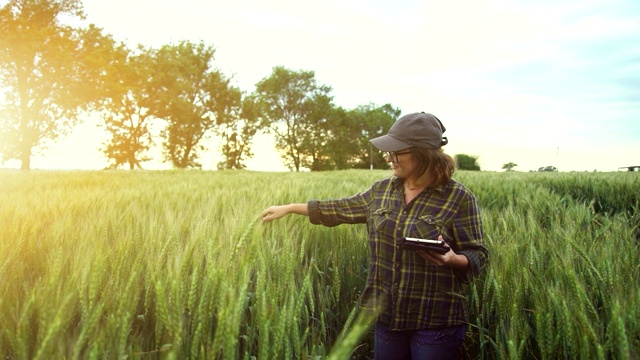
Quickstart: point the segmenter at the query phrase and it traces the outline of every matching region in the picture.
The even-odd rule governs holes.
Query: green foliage
[[[507,170],[505,171],[510,171],[514,168],[518,166],[518,165],[512,162],[508,162],[508,163],[503,164],[502,169]]]
[[[283,152],[282,156],[289,168],[299,172],[301,167],[307,166],[312,169],[321,169],[325,167],[326,156],[322,153],[326,151],[325,142],[327,131],[327,124],[333,108],[332,99],[330,95],[331,87],[317,84],[314,71],[295,71],[279,66],[273,68],[272,74],[257,83],[255,93],[262,107],[263,112],[262,121],[275,136],[276,148]]]
[[[220,150],[225,159],[217,164],[217,168],[221,170],[228,169],[233,169],[237,170],[246,168],[244,160],[253,156],[251,141],[259,129],[259,106],[254,95],[244,96],[240,104],[232,104],[227,112],[228,116],[219,118],[218,125],[215,129],[215,133],[220,136],[222,144]]]
[[[386,134],[400,113],[400,109],[395,109],[389,104],[378,106],[372,104],[359,106],[351,110],[346,110],[340,107],[334,109],[323,126],[324,131],[322,149],[319,153],[322,157],[321,166],[312,167],[311,170],[341,170],[355,168],[369,169],[372,164],[374,169],[387,169],[389,166],[385,155],[370,144],[369,139]]]
[[[154,100],[151,110],[156,117],[167,121],[167,126],[162,133],[164,140],[163,145],[165,158],[175,167],[181,169],[202,167],[198,161],[199,153],[205,149],[201,142],[218,123],[227,122],[234,110],[241,107],[241,93],[239,89],[230,85],[230,79],[213,67],[215,49],[201,42],[196,44],[185,40],[176,45],[166,45],[157,50],[152,51],[152,71],[151,86],[154,96]]]
[[[23,170],[29,170],[32,152],[46,145],[46,142],[67,134],[72,127],[79,122],[78,116],[81,111],[92,108],[105,95],[103,91],[106,78],[110,75],[109,65],[113,58],[114,40],[102,34],[101,29],[91,26],[84,28],[74,28],[62,23],[61,18],[76,20],[84,16],[81,2],[76,0],[64,1],[21,1],[11,0],[0,9],[0,88],[5,91],[2,109],[6,117],[0,120],[4,140],[1,149],[4,159],[19,159]]]
[[[554,166],[543,166],[545,167],[541,167],[537,170],[540,172],[556,172],[558,171],[556,167]]]
[[[478,358],[519,358],[530,359],[585,358],[636,358],[640,351],[640,343],[629,344],[631,339],[637,339],[640,331],[637,321],[630,317],[637,315],[638,297],[637,285],[629,287],[624,284],[637,284],[640,269],[632,263],[639,261],[637,234],[638,225],[636,213],[622,213],[612,216],[594,211],[587,203],[574,200],[570,194],[560,192],[548,185],[563,183],[575,186],[582,181],[590,179],[599,190],[616,199],[628,189],[640,190],[639,178],[624,178],[615,173],[592,177],[593,174],[555,174],[541,173],[519,174],[502,174],[502,179],[490,174],[464,172],[457,175],[460,180],[470,185],[482,205],[486,232],[491,254],[491,265],[484,281],[472,285],[472,306],[476,312],[473,353],[480,352]],[[620,316],[620,303],[624,303],[626,316]]]
[[[152,60],[146,52],[134,53],[123,45],[114,52],[114,73],[108,80],[109,95],[104,101],[103,125],[109,134],[109,139],[103,149],[105,156],[112,161],[108,168],[117,168],[123,165],[128,165],[129,169],[142,168],[141,163],[152,159],[147,154],[154,142],[150,129],[154,117],[150,110],[153,106],[154,98],[149,81],[152,73],[151,66]]]
[[[563,174],[560,176],[537,176],[535,181],[540,184],[559,194],[564,194],[581,203],[591,206],[596,213],[613,214],[622,213],[633,214],[637,214],[640,207],[640,177],[633,173],[626,172],[604,173],[587,173],[575,173]]]
[[[104,103],[104,127],[110,133],[110,138],[104,149],[105,156],[113,160],[110,169],[129,164],[130,169],[141,168],[141,162],[151,160],[146,155],[154,141],[150,129],[152,122],[162,117],[168,121],[168,127],[163,131],[165,155],[176,168],[199,167],[197,150],[205,150],[200,144],[210,130],[221,139],[221,152],[224,160],[217,164],[219,169],[244,169],[244,159],[251,157],[251,140],[258,130],[258,109],[254,97],[245,96],[236,88],[229,86],[229,81],[216,70],[212,69],[213,48],[184,42],[176,46],[166,46],[158,50],[140,48],[135,53],[122,46],[118,49],[117,71],[109,80],[109,96]]]
[[[102,149],[109,163],[107,168],[142,168],[142,163],[149,160],[149,150],[155,142],[150,129],[156,124],[166,125],[161,131],[164,160],[179,169],[200,168],[199,156],[206,149],[202,143],[211,135],[219,136],[223,160],[217,164],[219,169],[243,169],[245,160],[252,156],[252,139],[259,130],[275,134],[276,146],[289,169],[331,170],[353,168],[386,168],[387,164],[383,156],[371,147],[367,140],[386,132],[401,111],[387,104],[378,108],[371,104],[348,110],[333,106],[330,86],[318,84],[313,71],[292,71],[281,66],[273,68],[272,74],[257,83],[255,92],[248,95],[231,85],[230,79],[213,66],[215,49],[209,45],[184,41],[151,50],[141,46],[135,52],[116,42],[93,24],[83,28],[68,26],[61,19],[73,24],[85,17],[79,0],[59,1],[53,0],[25,1],[10,0],[0,10],[0,87],[5,92],[0,94],[0,151],[3,160],[19,159],[23,170],[29,170],[32,153],[71,131],[84,111],[97,111],[103,120],[102,124],[109,137]]]
[[[477,161],[479,157],[465,154],[456,154],[454,157],[458,170],[480,171],[480,167]]]
[[[350,133],[352,138],[346,141],[358,145],[356,150],[348,154],[356,154],[353,167],[369,169],[372,164],[374,169],[388,169],[389,165],[386,159],[386,155],[372,146],[369,140],[386,134],[394,123],[401,113],[400,109],[394,107],[390,104],[386,104],[382,106],[377,106],[370,104],[368,105],[360,106],[348,112]],[[339,129],[338,132],[343,132],[343,129]]]
[[[0,352],[9,359],[60,358],[369,358],[372,350],[371,319],[357,311],[357,299],[366,279],[369,255],[365,226],[322,227],[310,225],[304,217],[291,216],[263,225],[258,213],[268,205],[345,196],[365,189],[374,181],[389,175],[388,171],[355,171],[300,173],[204,172],[4,172],[0,172],[0,319]],[[485,274],[468,288],[471,323],[465,344],[465,359],[637,358],[640,354],[640,293],[638,289],[640,254],[636,237],[638,214],[624,203],[616,211],[594,211],[592,195],[624,201],[624,195],[640,193],[638,174],[490,173],[457,171],[454,177],[469,186],[480,201],[490,258]],[[559,190],[562,183],[583,188],[581,200]]]

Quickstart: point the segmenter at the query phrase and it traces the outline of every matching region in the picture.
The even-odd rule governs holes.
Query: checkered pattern
[[[361,303],[363,307],[381,311],[380,320],[394,330],[432,329],[457,325],[468,322],[468,314],[464,284],[476,278],[488,260],[488,253],[482,242],[483,230],[477,201],[475,197],[466,187],[454,180],[436,189],[426,189],[409,204],[404,206],[403,184],[401,179],[392,177],[376,182],[369,190],[347,198],[328,200],[310,200],[308,204],[311,223],[328,226],[363,223],[367,224],[370,246],[370,261],[367,284],[362,294]],[[415,252],[402,249],[401,242],[402,237],[437,239],[440,233],[455,253],[465,255],[470,263],[465,271],[456,271],[448,267],[432,265]]]

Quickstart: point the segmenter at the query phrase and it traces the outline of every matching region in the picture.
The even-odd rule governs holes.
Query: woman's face
[[[387,157],[387,161],[391,163],[394,175],[400,178],[409,179],[413,176],[416,169],[417,165],[409,149],[395,152],[390,152]]]

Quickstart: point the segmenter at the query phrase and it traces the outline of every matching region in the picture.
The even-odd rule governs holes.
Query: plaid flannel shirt
[[[445,185],[435,189],[426,189],[408,204],[404,205],[403,181],[396,176],[376,182],[369,190],[347,198],[331,200],[312,200],[308,202],[310,223],[331,226],[346,224],[367,223],[370,246],[370,260],[367,283],[360,299],[361,306],[380,312],[379,321],[396,330],[433,329],[468,323],[468,311],[464,284],[478,276],[488,260],[488,253],[483,244],[483,230],[477,200],[469,190],[457,181],[451,180]],[[440,234],[455,253],[465,255],[469,261],[468,267],[463,271],[431,264],[414,251],[403,249],[401,243],[403,237],[437,239]]]

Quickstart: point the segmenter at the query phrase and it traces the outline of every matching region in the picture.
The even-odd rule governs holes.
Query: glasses
[[[411,153],[410,149],[409,151],[400,152],[390,151],[392,152],[387,152],[388,155],[394,163],[398,163],[399,161],[398,156],[400,155],[407,154]]]

